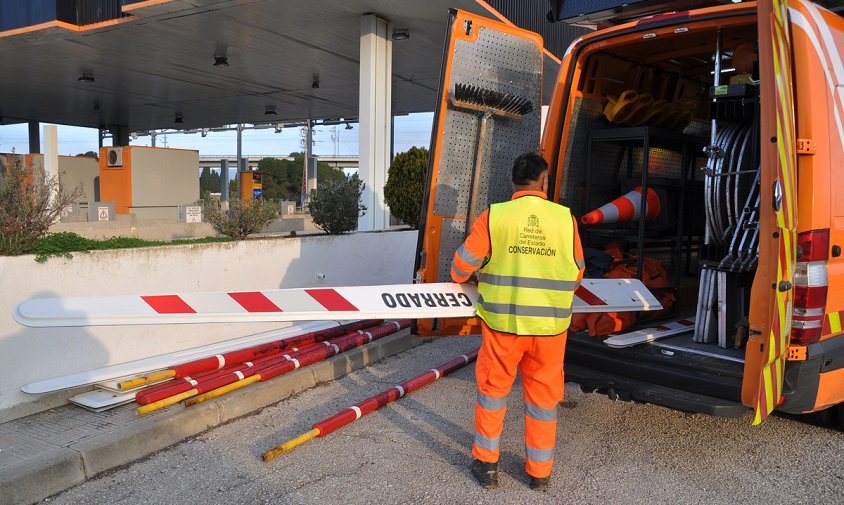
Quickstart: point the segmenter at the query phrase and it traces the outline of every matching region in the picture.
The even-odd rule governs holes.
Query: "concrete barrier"
[[[20,387],[32,382],[198,346],[281,327],[279,323],[217,324],[34,329],[21,326],[12,319],[13,306],[24,299],[42,297],[172,293],[202,291],[234,291],[302,287],[385,284],[411,282],[417,231],[399,231],[378,233],[251,240],[231,243],[172,246],[77,253],[70,259],[53,258],[40,265],[31,256],[0,257],[0,423],[60,405],[83,388],[37,396],[21,393]]]

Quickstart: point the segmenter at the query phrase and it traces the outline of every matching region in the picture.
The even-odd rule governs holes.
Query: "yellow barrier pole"
[[[140,377],[118,383],[118,389],[123,390],[129,389],[153,382],[154,382],[174,377],[176,373],[175,370],[170,369],[161,372],[157,372],[144,377]]]
[[[197,396],[185,402],[185,406],[192,406],[202,402],[241,388],[258,381],[262,378],[260,374],[256,374],[245,378],[213,390],[207,392]]]
[[[198,394],[198,389],[193,389],[178,394],[146,405],[140,406],[137,410],[138,415],[142,415],[165,407],[179,402],[185,399],[190,398]]]
[[[320,428],[314,428],[309,431],[282,444],[273,449],[266,451],[262,457],[265,462],[269,461],[307,441],[319,436],[320,432]]]

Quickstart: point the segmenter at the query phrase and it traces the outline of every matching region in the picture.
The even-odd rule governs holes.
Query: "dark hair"
[[[516,185],[522,186],[528,184],[532,181],[537,181],[542,173],[549,168],[545,160],[537,154],[530,152],[520,156],[515,160],[512,171],[512,182]]]

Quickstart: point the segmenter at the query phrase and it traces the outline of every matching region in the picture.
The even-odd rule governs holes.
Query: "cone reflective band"
[[[328,329],[311,332],[281,340],[229,352],[176,365],[169,370],[150,375],[150,376],[120,383],[119,388],[126,389],[150,382],[160,376],[181,378],[188,376],[196,378],[201,373],[220,369],[228,365],[237,364],[247,361],[253,361],[264,355],[276,353],[286,349],[332,338],[348,332],[367,328],[379,324],[382,320],[369,320],[344,324]]]
[[[640,186],[607,204],[582,216],[581,220],[583,224],[594,224],[624,222],[639,220],[641,207],[641,196],[642,188]],[[647,196],[646,214],[645,221],[652,221],[658,217],[661,207],[660,200],[656,192],[648,187]]]
[[[311,430],[268,451],[263,454],[263,461],[269,461],[282,454],[315,437],[322,437],[397,399],[438,379],[476,360],[478,353],[478,349],[456,358],[431,370],[397,385],[344,410],[313,425]]]
[[[311,351],[292,355],[289,360],[268,363],[251,371],[252,377],[246,380],[231,381],[227,384],[218,386],[212,390],[206,390],[200,395],[188,401],[185,405],[190,406],[232,391],[258,380],[265,381],[304,366],[318,362],[351,349],[392,334],[400,329],[409,327],[410,320],[388,323],[366,331],[361,331],[324,342],[325,345]]]

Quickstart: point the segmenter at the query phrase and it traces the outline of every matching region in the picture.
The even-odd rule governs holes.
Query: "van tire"
[[[826,428],[836,428],[841,429],[840,419],[844,413],[844,404],[840,404],[825,409],[808,414],[810,421],[814,424]]]

